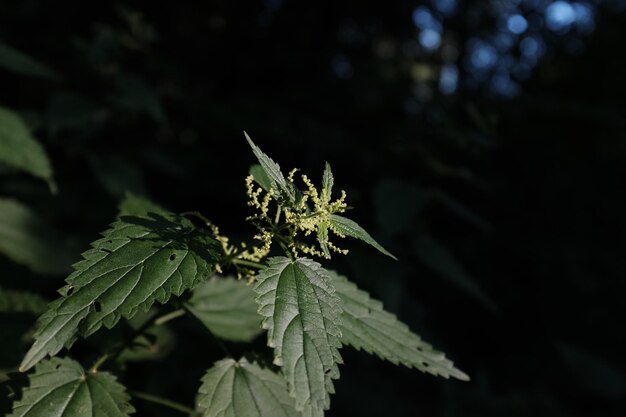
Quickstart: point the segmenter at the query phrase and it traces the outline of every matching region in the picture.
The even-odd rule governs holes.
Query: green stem
[[[186,314],[185,310],[181,308],[181,309],[176,310],[162,316],[156,319],[154,322],[155,325],[162,325],[169,321],[177,318],[182,316]]]
[[[169,408],[175,410],[188,414],[195,414],[195,410],[189,407],[179,403],[154,395],[142,392],[138,392],[134,391],[129,394],[134,397],[150,402],[164,406]]]
[[[99,367],[105,362],[106,362],[109,357],[109,355],[110,354],[106,353],[99,358],[98,359],[91,368],[90,370],[92,373],[96,373]]]

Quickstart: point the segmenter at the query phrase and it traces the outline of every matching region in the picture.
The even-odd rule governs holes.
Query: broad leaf
[[[360,226],[355,222],[347,218],[334,214],[330,215],[330,223],[337,231],[344,235],[359,239],[367,243],[386,255],[397,261],[397,258],[385,249],[377,242]]]
[[[67,278],[68,285],[60,290],[62,297],[53,302],[39,320],[34,343],[24,359],[20,369],[27,370],[48,354],[53,356],[64,346],[69,348],[78,336],[87,337],[103,326],[111,329],[122,317],[129,319],[140,309],[146,312],[155,301],[166,303],[172,295],[177,296],[208,278],[217,253],[216,243],[207,232],[196,228],[187,220],[179,216],[150,213],[149,217],[125,217],[113,224],[111,229],[103,233],[103,238],[94,242],[93,248],[83,254],[84,260],[74,265],[76,271]]]
[[[270,190],[272,183],[271,179],[268,176],[262,166],[258,164],[255,164],[251,166],[250,165],[249,174],[252,175],[256,183],[260,186],[266,191]]]
[[[193,291],[193,295],[185,304],[186,309],[202,322],[214,335],[224,339],[236,341],[251,341],[262,331],[261,324],[261,317],[257,312],[257,305],[254,300],[254,293],[251,287],[244,281],[229,277],[214,277],[208,281],[197,286]]]
[[[280,169],[280,166],[258,148],[252,141],[248,135],[244,132],[246,138],[261,166],[265,172],[266,176],[270,179],[272,186],[276,191],[281,199],[291,204],[294,204],[296,200],[296,193],[292,184],[287,181]]]
[[[470,380],[467,375],[453,366],[453,362],[445,358],[444,354],[433,349],[431,345],[426,343],[417,335],[411,332],[409,328],[392,314],[383,309],[383,305],[380,301],[370,298],[369,294],[357,288],[355,284],[334,272],[330,272],[330,276],[343,305],[342,324],[342,343],[350,345],[359,350],[362,349],[369,353],[376,355],[395,364],[400,364],[426,372],[447,378],[451,376],[464,381]]]
[[[15,113],[7,109],[0,107],[0,163],[3,163],[13,168],[25,171],[48,182],[51,188],[54,189],[54,184],[52,178],[52,168],[47,156],[42,147],[32,135],[20,117]]]
[[[238,361],[231,359],[226,359],[216,363],[210,368],[202,379],[203,383],[199,391],[198,404],[203,417],[295,417],[302,415],[294,409],[293,399],[289,397],[284,379],[270,370],[261,368],[256,363],[249,363],[245,358]]]
[[[270,258],[267,267],[259,272],[255,289],[259,306],[259,313],[264,316],[263,327],[268,329],[268,345],[274,348],[274,364],[281,366],[288,384],[290,395],[296,399],[296,410],[310,412],[314,415],[323,415],[322,410],[328,408],[330,404],[329,394],[334,392],[332,380],[339,377],[338,365],[342,361],[338,350],[341,346],[340,318],[341,312],[340,299],[335,295],[335,291],[327,271],[314,261],[302,258],[294,261],[284,257]]]
[[[1,41],[0,42],[0,67],[18,74],[55,80],[59,80],[60,79],[59,75],[27,55]]]
[[[74,254],[64,242],[60,233],[44,222],[40,216],[27,207],[15,200],[0,198],[0,253],[2,253],[17,263],[24,265],[36,273],[55,275],[69,273],[71,263],[76,260]]]
[[[122,385],[117,382],[114,376],[106,372],[86,372],[81,365],[70,359],[53,358],[42,362],[36,368],[35,373],[29,376],[29,386],[24,388],[22,396],[14,403],[12,413],[9,417],[80,417],[84,416],[99,417],[125,417],[135,412],[134,408],[128,403],[130,398]]]

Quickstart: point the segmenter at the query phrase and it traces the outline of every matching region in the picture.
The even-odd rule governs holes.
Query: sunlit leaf
[[[70,347],[78,336],[86,337],[97,331],[102,325],[111,329],[122,317],[129,319],[139,310],[147,311],[155,301],[166,303],[172,295],[177,296],[208,278],[216,255],[216,243],[205,231],[195,228],[188,220],[176,215],[162,215],[151,213],[148,217],[124,216],[113,224],[111,229],[103,233],[103,238],[94,242],[93,248],[83,254],[84,260],[74,265],[76,271],[67,278],[67,285],[60,290],[62,297],[53,302],[39,320],[34,343],[22,362],[20,370],[27,370],[47,355],[55,355],[63,347]]]
[[[330,223],[337,231],[344,235],[359,239],[367,243],[386,255],[397,261],[397,258],[384,248],[377,242],[360,226],[355,222],[347,218],[334,214],[330,215]]]
[[[121,384],[117,382],[115,377],[107,372],[86,372],[80,364],[70,359],[53,358],[42,362],[37,366],[34,373],[28,376],[29,385],[23,389],[22,396],[14,402],[12,413],[8,417],[81,417],[85,416],[98,417],[125,417],[133,413],[134,409],[128,402],[130,398]]]
[[[339,353],[341,333],[340,329],[341,301],[337,296],[327,271],[314,261],[302,258],[295,261],[282,257],[270,258],[267,267],[259,272],[255,289],[259,306],[259,313],[264,316],[263,327],[268,329],[268,345],[274,348],[274,363],[282,367],[282,371],[286,378],[290,394],[296,401],[296,409],[320,416],[330,405],[329,394],[334,392],[332,380],[339,377],[338,365],[342,361]]]
[[[444,354],[435,350],[409,329],[407,325],[397,320],[396,316],[384,310],[382,302],[371,298],[367,292],[361,290],[346,278],[331,271],[330,276],[339,296],[342,301],[343,313],[341,317],[342,343],[360,349],[396,364],[400,364],[432,374],[442,376],[446,378],[453,377],[462,380],[470,380],[467,375],[453,366],[453,362],[446,358]]]

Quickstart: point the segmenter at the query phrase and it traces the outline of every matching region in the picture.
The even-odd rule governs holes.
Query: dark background
[[[59,230],[76,257],[114,219],[117,204],[127,190],[143,194],[174,211],[199,210],[235,238],[244,238],[254,231],[242,221],[247,214],[243,179],[254,158],[243,137],[243,129],[286,170],[297,167],[319,179],[326,159],[332,164],[338,189],[346,189],[354,218],[401,260],[396,263],[353,241],[343,242],[351,254],[331,264],[378,298],[415,331],[451,357],[473,380],[468,383],[438,379],[344,348],[345,361],[328,416],[626,416],[626,367],[622,334],[625,315],[626,105],[624,6],[620,1],[335,1],[243,1],[109,2],[4,0],[0,12],[0,40],[40,60],[59,75],[58,81],[27,77],[0,69],[0,105],[20,111],[51,156],[60,193],[51,196],[45,184],[19,174],[1,177],[0,193],[26,203]],[[162,363],[133,363],[121,378],[129,388],[156,393],[191,405],[203,371],[224,355],[193,321],[182,319],[175,324],[179,345]],[[0,257],[0,284],[10,288],[36,288],[51,298],[64,276],[41,277]],[[140,415],[169,416],[177,413],[135,400]],[[235,355],[257,348],[269,353],[261,336],[253,345],[227,345]]]

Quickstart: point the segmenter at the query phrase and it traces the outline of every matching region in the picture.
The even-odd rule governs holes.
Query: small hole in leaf
[[[421,347],[419,347],[416,349],[420,352],[423,352],[425,350]]]
[[[57,364],[55,367],[55,370],[57,370],[61,368],[61,364]]]
[[[109,249],[105,248],[100,248],[100,251],[107,253],[111,253],[113,252]]]
[[[176,254],[171,254],[169,258],[170,261],[174,261],[176,258]]]
[[[102,310],[102,303],[98,300],[97,299],[94,303],[94,308],[96,312],[101,312]]]
[[[329,374],[331,372],[331,368],[328,368],[325,370],[325,374]]]
[[[68,296],[72,295],[74,291],[74,287],[72,286],[71,286],[67,289],[66,294]]]
[[[112,240],[108,240],[107,243],[111,244],[114,242]]]
[[[429,364],[425,362],[422,364],[424,367],[429,367]]]

